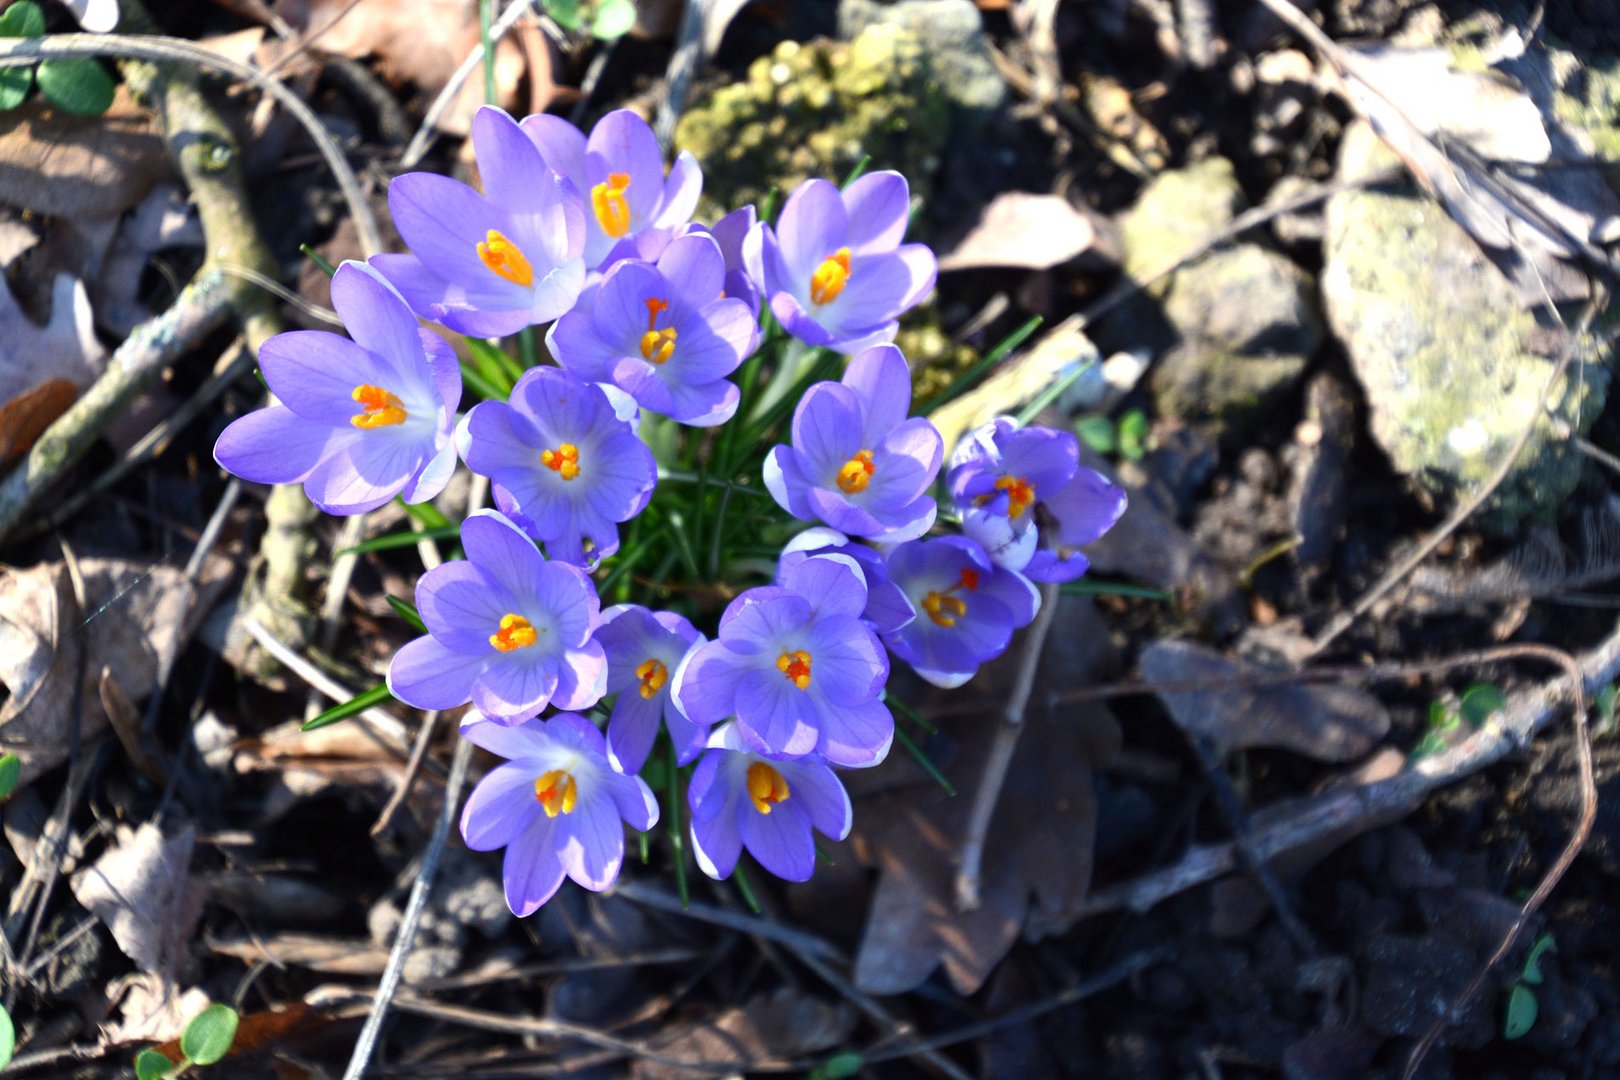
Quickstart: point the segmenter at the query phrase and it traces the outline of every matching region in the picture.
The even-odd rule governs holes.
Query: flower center
[[[639,692],[642,699],[651,699],[663,688],[668,678],[668,669],[661,661],[650,657],[634,670],[640,682]]]
[[[756,810],[762,814],[771,814],[772,807],[787,800],[789,796],[789,787],[784,777],[772,766],[762,761],[756,761],[749,766],[746,779],[748,794]]]
[[[362,384],[355,387],[351,399],[363,406],[363,411],[351,417],[351,425],[366,430],[405,423],[408,416],[401,400],[391,392],[381,387],[369,384]]]
[[[1035,488],[1026,478],[1004,476],[997,480],[995,486],[997,490],[1006,491],[1009,499],[1008,516],[1010,520],[1015,520],[1022,516],[1035,501]]]
[[[803,650],[797,650],[791,653],[783,651],[776,662],[777,669],[782,672],[785,678],[801,690],[807,689],[811,682],[811,669],[812,659],[809,653]]]
[[[844,289],[850,277],[850,263],[851,253],[849,247],[841,247],[834,254],[827,256],[812,274],[810,286],[810,299],[817,305],[824,305],[837,299]]]
[[[943,591],[929,591],[920,602],[923,610],[936,625],[947,628],[953,627],[957,621],[966,615],[966,604],[961,598],[952,594],[961,590],[976,591],[979,584],[979,572],[970,568],[963,568],[957,584]]]
[[[565,480],[571,480],[579,476],[580,468],[578,463],[579,453],[576,445],[564,442],[556,449],[547,449],[542,451],[541,458],[543,465],[558,473]]]
[[[510,612],[500,619],[498,632],[489,637],[490,644],[496,649],[504,653],[534,645],[539,633],[526,618]]]
[[[655,326],[658,315],[668,311],[669,305],[667,301],[660,298],[652,298],[645,301],[648,312],[648,330],[640,337],[639,348],[644,358],[652,363],[661,365],[669,360],[675,349],[677,332],[672,326],[660,330]]]
[[[621,238],[630,231],[631,214],[624,192],[632,180],[627,173],[611,173],[606,181],[593,186],[591,193],[591,203],[594,214],[604,233],[615,238]]]
[[[532,285],[534,278],[533,268],[520,249],[497,230],[487,230],[486,240],[477,243],[477,252],[484,265],[495,274],[514,284],[526,287]]]
[[[853,494],[865,491],[875,471],[875,465],[872,451],[863,449],[859,451],[841,467],[837,475],[837,485],[845,494]]]
[[[577,784],[571,773],[560,769],[555,769],[545,773],[535,781],[535,796],[549,818],[554,818],[560,814],[569,814],[574,810],[577,802]]]

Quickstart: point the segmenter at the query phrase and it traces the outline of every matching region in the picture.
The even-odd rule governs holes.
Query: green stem
[[[482,46],[482,57],[486,104],[498,105],[494,44],[492,40],[493,0],[480,0],[479,12],[480,38]]]
[[[672,851],[674,855],[678,893],[684,910],[690,903],[690,896],[686,865],[684,832],[681,822],[681,777],[675,749],[671,742],[669,750],[666,817]]]

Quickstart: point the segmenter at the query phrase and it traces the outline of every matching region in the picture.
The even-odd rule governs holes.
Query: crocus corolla
[[[822,382],[813,385],[796,406],[792,424],[792,445],[776,445],[767,457],[764,472],[765,485],[781,507],[800,519],[817,519],[846,534],[882,542],[898,542],[924,535],[934,522],[938,507],[929,492],[943,457],[942,437],[927,418],[906,419],[912,389],[907,366],[898,348],[887,344],[870,347],[851,359],[840,383]]]
[[[485,106],[474,117],[471,134],[484,194],[453,179],[424,171],[397,176],[389,186],[389,210],[410,254],[372,256],[371,263],[396,286],[419,314],[461,333],[479,337],[503,336],[556,319],[575,305],[585,281],[586,216],[581,194],[570,180],[550,169],[513,119],[497,107]]]
[[[799,882],[811,878],[816,858],[812,828],[835,841],[846,838],[852,823],[851,800],[827,762],[814,754],[793,758],[757,753],[746,741],[735,723],[716,729],[691,777],[688,792],[694,853],[703,872],[719,880],[730,876],[744,847],[769,872],[785,880]]]
[[[779,558],[777,581],[779,585],[790,569],[808,558],[824,554],[842,554],[854,559],[862,570],[868,589],[868,599],[861,618],[881,635],[898,630],[916,617],[916,613],[907,597],[888,577],[884,556],[872,547],[856,542],[836,530],[823,526],[816,526],[800,532],[785,545]]]
[[[591,636],[600,622],[600,605],[593,582],[579,568],[545,559],[517,526],[495,511],[483,510],[468,516],[459,533],[467,559],[443,563],[420,576],[415,590],[416,606],[429,634],[406,644],[396,653],[388,672],[388,688],[397,699],[422,709],[450,709],[471,701],[485,716],[502,723],[515,723],[534,716],[549,705],[562,709],[587,709],[605,694],[607,666],[604,650]]]
[[[588,137],[563,118],[544,114],[528,116],[520,125],[547,165],[571,181],[584,198],[586,229],[583,258],[587,269],[605,268],[616,248],[647,230],[669,230],[669,235],[689,221],[702,191],[702,174],[693,154],[682,150],[666,175],[657,139],[647,122],[633,112],[621,108],[602,116]]]
[[[740,391],[727,378],[758,345],[759,327],[746,301],[722,296],[726,270],[719,247],[712,237],[696,232],[670,241],[655,263],[629,259],[614,264],[596,289],[588,310],[577,310],[562,317],[548,334],[548,344],[562,366],[586,381],[612,384],[631,396],[641,408],[693,426],[714,426],[730,419],[737,409]]]
[[[637,773],[646,761],[662,722],[668,731],[680,765],[690,762],[703,747],[709,728],[691,723],[673,704],[671,678],[686,654],[705,640],[686,618],[672,612],[656,612],[634,605],[621,605],[604,610],[595,638],[606,653],[608,665],[606,692],[617,696],[607,727],[607,752],[617,767],[628,773]]]
[[[996,566],[978,543],[965,537],[951,536],[911,542],[895,547],[886,558],[889,578],[908,597],[918,616],[899,630],[884,634],[882,639],[894,655],[909,664],[928,682],[948,689],[969,681],[980,666],[1004,652],[1014,630],[1030,624],[1039,606],[1039,591],[1022,575]]]
[[[327,513],[349,515],[373,510],[398,495],[413,504],[431,499],[443,489],[454,468],[453,430],[461,389],[459,365],[452,348],[438,335],[422,329],[403,298],[364,264],[345,262],[331,281],[332,302],[351,338],[324,331],[292,331],[267,339],[259,350],[260,371],[278,403],[238,419],[223,431],[215,446],[215,460],[232,474],[257,483],[302,483],[309,499]]]
[[[867,589],[860,565],[846,555],[830,554],[806,559],[782,572],[782,584],[746,590],[728,606],[721,619],[717,639],[692,650],[676,673],[674,689],[676,704],[693,723],[711,726],[735,714],[739,736],[757,753],[794,756],[815,752],[837,766],[856,767],[875,765],[887,754],[894,732],[893,717],[880,698],[889,664],[875,633],[860,619],[867,602]]]
[[[553,896],[566,875],[587,890],[602,891],[617,878],[622,862],[624,846],[623,824],[644,832],[655,824],[659,816],[657,803],[645,781],[616,770],[605,755],[602,735],[585,718],[565,712],[544,720],[532,719],[515,726],[501,725],[471,713],[462,723],[461,734],[480,747],[509,760],[487,773],[468,798],[461,817],[461,831],[467,847],[478,852],[506,848],[503,864],[504,893],[511,911],[520,918],[531,914]]]
[[[746,236],[743,253],[748,270],[783,329],[806,343],[852,354],[875,343],[893,341],[900,314],[919,303],[933,288],[937,272],[936,258],[926,244],[901,244],[909,218],[909,189],[903,176],[890,170],[863,175],[842,191],[826,180],[810,179],[801,184],[786,201],[775,228],[760,221]]]
[[[645,507],[656,484],[656,461],[627,420],[620,419],[603,387],[581,381],[563,370],[547,367],[528,370],[513,387],[509,402],[486,401],[474,407],[467,417],[463,455],[470,469],[492,479],[497,507],[545,545],[549,557],[584,567],[615,552],[619,542],[617,524],[631,519]]]

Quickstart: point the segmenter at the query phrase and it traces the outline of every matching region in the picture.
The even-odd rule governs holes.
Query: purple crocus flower
[[[260,370],[278,403],[235,420],[217,439],[214,458],[223,468],[245,480],[262,483],[302,483],[309,499],[327,513],[347,516],[372,510],[400,494],[409,503],[420,503],[439,495],[454,469],[453,429],[462,386],[457,358],[445,340],[422,328],[403,299],[363,263],[345,262],[331,281],[332,302],[352,340],[322,330],[281,333],[265,341],[259,352]]]
[[[584,244],[584,259],[587,269],[605,268],[621,243],[649,229],[674,231],[689,221],[702,191],[702,174],[693,154],[682,150],[666,176],[658,141],[648,124],[634,112],[620,108],[601,117],[588,138],[563,118],[543,114],[526,117],[520,125],[547,165],[571,181],[584,198],[587,234]]]
[[[687,653],[706,640],[687,620],[672,612],[653,612],[635,605],[622,605],[604,610],[602,624],[594,638],[603,647],[608,661],[607,694],[618,694],[610,717],[607,732],[608,754],[618,768],[627,773],[638,773],[648,757],[662,720],[670,734],[680,765],[690,762],[701,751],[709,729],[690,722],[673,703],[670,679]]]
[[[740,390],[726,379],[758,344],[759,328],[745,301],[721,296],[725,275],[724,259],[713,237],[694,233],[669,242],[655,263],[627,259],[613,265],[596,289],[588,311],[579,309],[562,317],[552,328],[547,342],[561,365],[584,380],[611,384],[628,393],[642,408],[694,426],[715,426],[735,414]]]
[[[852,825],[851,800],[831,768],[815,754],[791,759],[754,751],[735,724],[728,724],[715,731],[691,778],[688,791],[694,852],[701,869],[712,878],[726,879],[734,870],[743,847],[767,870],[783,880],[799,882],[811,878],[816,859],[812,828],[837,841],[846,838]]]
[[[497,506],[536,539],[544,542],[550,558],[582,566],[612,554],[618,547],[617,523],[629,520],[645,507],[656,484],[656,463],[650,450],[635,434],[629,422],[618,418],[605,390],[553,367],[526,371],[513,388],[509,402],[481,402],[468,415],[463,455],[471,471],[492,478]]]
[[[860,618],[867,602],[867,587],[858,563],[844,554],[811,557],[783,571],[781,585],[746,590],[728,606],[720,622],[718,639],[698,647],[686,657],[675,675],[674,694],[678,708],[696,725],[713,725],[735,714],[740,736],[758,753],[794,756],[815,752],[837,766],[860,767],[877,764],[886,755],[893,737],[893,717],[879,698],[888,674],[888,661],[873,631]]]
[[[550,170],[513,119],[497,107],[485,106],[473,117],[472,138],[484,195],[450,178],[422,171],[396,177],[389,186],[389,211],[411,254],[373,256],[371,263],[396,286],[419,314],[460,333],[482,337],[502,336],[555,319],[572,307],[586,279],[582,256],[586,234],[585,209],[575,184]]]
[[[939,432],[927,418],[906,419],[911,393],[909,374],[900,350],[891,345],[876,345],[852,358],[840,383],[822,382],[812,386],[796,407],[792,425],[792,446],[778,445],[767,456],[763,478],[778,504],[798,519],[819,519],[842,533],[883,542],[898,542],[922,536],[932,526],[938,509],[930,493],[944,450]]]
[[[888,574],[914,606],[919,616],[900,630],[885,634],[883,640],[893,654],[908,663],[928,682],[947,688],[959,686],[971,679],[980,665],[1004,652],[1014,630],[1030,624],[1039,606],[1039,593],[1023,575],[997,567],[978,543],[965,537],[950,536],[901,544],[888,554]]]
[[[719,246],[725,265],[724,295],[743,300],[757,319],[761,302],[759,288],[747,270],[743,249],[746,237],[757,222],[757,209],[750,204],[733,211],[720,219],[708,230]]]
[[[599,601],[592,581],[578,568],[543,558],[532,543],[512,522],[492,510],[472,513],[461,526],[461,541],[468,559],[444,563],[422,575],[416,586],[416,604],[429,635],[406,644],[396,653],[388,672],[388,685],[395,698],[422,709],[450,709],[470,701],[487,717],[509,725],[534,716],[549,705],[562,709],[587,709],[601,699],[606,689],[607,662],[602,646],[591,638],[600,621]]]
[[[1073,434],[1039,426],[1020,428],[1012,418],[1000,417],[968,434],[954,451],[948,483],[953,497],[963,516],[963,531],[982,545],[995,563],[1039,582],[1063,582],[1082,576],[1090,563],[1074,548],[1097,539],[1117,521],[1127,505],[1124,491],[1098,473],[1078,464],[1078,441]],[[1050,523],[1043,530],[1036,521],[1043,513]]]
[[[803,530],[784,546],[778,565],[778,581],[779,585],[788,570],[808,558],[823,554],[842,554],[854,559],[861,568],[868,587],[867,603],[861,617],[879,634],[889,633],[899,629],[916,618],[916,613],[907,597],[888,577],[884,556],[873,548],[853,541],[842,533],[823,525]]]
[[[898,316],[921,301],[932,290],[937,273],[936,258],[925,244],[900,244],[909,219],[909,192],[904,176],[890,170],[865,174],[842,191],[826,180],[810,179],[799,185],[784,205],[776,227],[757,223],[745,238],[744,255],[747,267],[783,328],[806,343],[852,354],[872,344],[894,340]]]
[[[658,806],[646,782],[616,770],[605,755],[602,735],[587,721],[574,713],[561,713],[545,721],[534,719],[510,727],[470,713],[461,726],[462,735],[478,746],[508,760],[485,775],[468,798],[461,817],[461,831],[467,847],[478,852],[506,848],[503,865],[505,895],[511,911],[520,918],[531,914],[553,896],[565,875],[593,892],[605,889],[618,877],[624,850],[623,822],[642,832],[658,821]]]

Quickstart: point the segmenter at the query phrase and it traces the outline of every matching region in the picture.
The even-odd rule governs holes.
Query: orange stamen
[[[811,671],[812,659],[809,653],[803,650],[797,650],[791,653],[783,651],[776,662],[777,669],[799,689],[804,690],[808,688],[811,682]]]
[[[772,766],[760,760],[749,765],[746,780],[749,796],[756,810],[762,814],[770,814],[773,806],[787,800],[789,796],[789,787],[784,777]]]
[[[1007,491],[1009,500],[1008,514],[1009,520],[1015,520],[1022,516],[1034,502],[1036,497],[1034,486],[1026,478],[1004,476],[997,480],[995,486],[997,490]]]
[[[875,471],[875,465],[872,451],[862,449],[841,467],[837,475],[837,485],[846,495],[865,491]]]
[[[367,430],[404,423],[408,417],[401,400],[391,392],[372,384],[362,384],[354,388],[351,398],[362,406],[364,410],[351,418],[351,425]]]
[[[641,353],[645,359],[652,363],[661,365],[669,360],[675,349],[677,331],[670,326],[660,330],[656,328],[656,321],[659,314],[668,311],[669,303],[661,298],[652,298],[645,301],[648,312],[648,329],[642,336],[639,343]]]
[[[478,255],[488,269],[509,282],[526,287],[532,285],[534,278],[533,267],[519,248],[498,231],[492,229],[487,232],[486,239],[477,245]]]
[[[556,768],[545,773],[535,781],[535,796],[549,818],[554,818],[560,814],[569,814],[574,810],[577,802],[577,784],[570,772]]]
[[[635,673],[640,681],[639,692],[642,699],[649,699],[655,696],[668,680],[668,668],[658,659],[650,658],[635,668]]]
[[[492,646],[503,653],[534,645],[537,639],[538,632],[527,619],[517,614],[510,613],[502,616],[497,633],[490,636],[489,641]]]
[[[541,458],[543,465],[558,473],[564,480],[571,480],[577,477],[580,471],[578,447],[573,444],[564,442],[556,450],[548,449],[542,451]]]
[[[591,192],[592,209],[601,228],[609,237],[620,238],[630,232],[631,214],[624,192],[632,180],[627,173],[611,173],[606,182],[595,185]]]
[[[837,252],[826,257],[812,274],[810,288],[810,298],[815,305],[824,305],[837,299],[844,289],[850,277],[850,267],[851,253],[849,247],[841,247]]]

